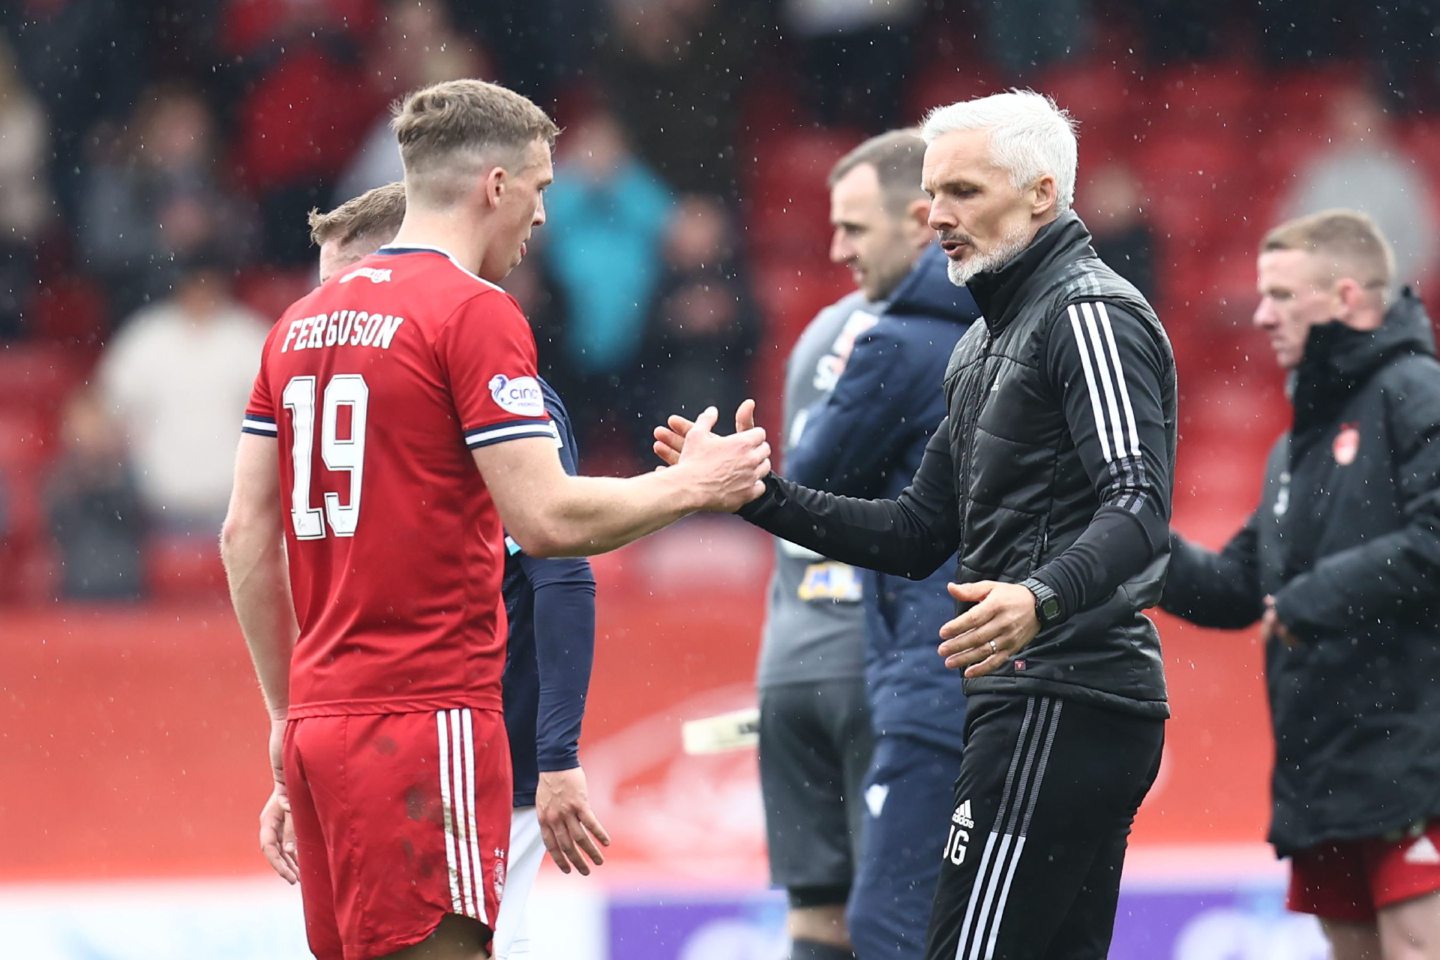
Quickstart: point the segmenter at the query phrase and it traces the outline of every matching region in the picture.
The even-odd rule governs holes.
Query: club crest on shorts
[[[1332,451],[1335,461],[1342,466],[1347,466],[1353,463],[1357,456],[1360,442],[1360,436],[1357,424],[1353,423],[1342,424],[1332,444]]]
[[[503,900],[503,893],[507,877],[506,852],[503,848],[494,848],[493,884],[495,896],[497,901]]]
[[[528,376],[512,378],[502,374],[496,374],[490,378],[487,385],[495,402],[503,409],[515,415],[538,418],[544,415],[544,403],[542,390],[536,378]]]

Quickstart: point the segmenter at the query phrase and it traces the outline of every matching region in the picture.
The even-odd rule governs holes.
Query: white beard
[[[992,272],[1006,265],[1027,247],[1030,239],[1027,229],[1022,225],[1012,232],[1002,237],[993,249],[983,254],[977,253],[961,261],[951,260],[947,263],[947,274],[953,285],[962,286],[979,273]]]

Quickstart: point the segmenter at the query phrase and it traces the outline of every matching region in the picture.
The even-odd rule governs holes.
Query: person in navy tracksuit
[[[865,789],[866,808],[859,870],[850,895],[847,918],[856,955],[861,958],[918,958],[923,950],[930,907],[942,859],[932,833],[915,825],[944,822],[951,812],[954,782],[960,768],[965,712],[960,676],[936,654],[939,627],[954,615],[954,603],[945,590],[953,564],[946,563],[921,582],[867,571],[864,592],[867,641],[866,677],[876,741]],[[954,346],[980,312],[967,291],[949,282],[943,252],[931,245],[895,289],[877,323],[859,338],[833,393],[813,409],[801,439],[787,455],[787,476],[800,484],[858,498],[894,498],[906,487],[919,465],[928,440],[945,415],[944,371]]]
[[[513,813],[507,883],[496,928],[495,948],[497,960],[523,960],[531,955],[525,905],[546,849],[567,874],[572,865],[588,874],[587,858],[599,864],[597,842],[608,843],[608,837],[589,806],[585,778],[578,759],[578,742],[594,654],[595,582],[589,562],[583,558],[533,558],[507,535],[507,557],[502,590],[509,625],[507,659],[502,681],[504,713],[513,771]],[[541,378],[545,407],[555,427],[560,458],[567,473],[578,476],[578,454],[568,411],[554,389]]]

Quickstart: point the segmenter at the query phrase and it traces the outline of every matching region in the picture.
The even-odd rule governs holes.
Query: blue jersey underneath
[[[507,556],[502,590],[509,623],[507,656],[503,679],[504,716],[509,739],[514,781],[513,806],[533,806],[539,772],[566,770],[579,766],[578,741],[594,655],[595,583],[589,562],[582,558],[532,558],[507,535]],[[542,379],[545,406],[554,424],[561,461],[568,475],[578,475],[578,455],[568,413],[557,393]]]

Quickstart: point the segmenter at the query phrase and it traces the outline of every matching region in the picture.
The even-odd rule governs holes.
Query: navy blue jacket
[[[589,562],[582,558],[533,558],[523,553],[517,542],[506,536],[507,555],[502,591],[509,624],[507,659],[502,681],[504,712],[513,769],[513,806],[534,806],[539,771],[561,771],[579,766],[578,742],[593,660],[595,621],[595,582]],[[568,474],[578,474],[578,455],[568,413],[557,393],[541,379],[545,406],[555,426],[561,461]]]
[[[860,336],[833,393],[813,409],[799,442],[786,454],[787,477],[799,484],[846,496],[867,499],[895,499],[915,475],[928,441],[947,412],[943,384],[946,365],[955,345],[980,312],[968,291],[949,282],[945,255],[934,245],[922,254],[911,273],[898,285],[876,325]],[[955,615],[955,603],[944,589],[954,565],[947,562],[922,581],[867,571],[864,595],[867,637],[866,674],[875,731],[881,735],[903,734],[958,750],[963,743],[964,701],[960,672],[946,669],[937,651],[940,626]]]

